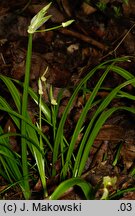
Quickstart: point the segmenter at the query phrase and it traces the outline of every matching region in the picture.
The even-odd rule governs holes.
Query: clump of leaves
[[[29,200],[31,193],[29,182],[29,176],[28,163],[27,152],[29,147],[35,159],[36,163],[42,183],[44,191],[44,195],[48,197],[46,186],[45,165],[44,152],[43,145],[41,137],[44,137],[47,143],[51,146],[49,142],[42,133],[41,128],[34,126],[28,112],[28,96],[29,88],[30,70],[31,66],[32,44],[32,37],[35,32],[39,32],[39,28],[46,22],[50,19],[51,15],[45,16],[47,13],[47,11],[51,5],[50,3],[39,11],[32,19],[30,24],[28,28],[28,46],[26,60],[25,78],[24,79],[22,99],[17,89],[10,79],[6,78],[8,77],[1,76],[1,78],[6,85],[10,92],[17,108],[18,113],[13,110],[5,99],[1,97],[1,110],[5,110],[11,117],[13,121],[16,125],[20,131],[20,135],[17,135],[21,137],[21,161],[15,159],[12,151],[9,147],[9,137],[3,138],[2,136],[1,139],[2,145],[4,142],[6,146],[5,149],[6,160],[1,159],[2,165],[6,172],[8,180],[13,181],[13,180],[17,181],[22,189],[25,198]],[[58,26],[51,28],[43,30],[44,31],[48,31],[62,27],[66,27],[71,24],[74,20],[70,20]],[[49,112],[47,106],[45,106],[45,110],[46,114],[48,120],[50,120]],[[10,159],[13,158],[10,162],[8,159],[10,155]],[[1,134],[3,134],[3,131],[1,127]],[[40,134],[40,139],[38,138]],[[10,134],[7,135],[10,136]],[[17,157],[17,155],[14,156]],[[20,168],[21,165],[21,170]]]

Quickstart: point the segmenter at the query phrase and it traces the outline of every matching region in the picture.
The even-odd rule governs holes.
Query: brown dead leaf
[[[94,13],[96,10],[96,8],[92,7],[92,6],[85,2],[83,2],[81,6],[82,9],[85,15],[89,15]]]

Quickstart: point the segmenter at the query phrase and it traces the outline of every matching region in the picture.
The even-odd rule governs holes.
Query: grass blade
[[[17,181],[15,180],[19,181],[19,184],[23,191],[25,190],[24,182],[23,181],[23,177],[20,170],[21,170],[20,168],[20,164],[15,155],[10,148],[9,139],[8,141],[7,137],[3,138],[5,137],[0,136],[0,143],[3,143],[1,144],[0,144],[0,148],[1,152],[5,152],[4,153],[3,155],[0,155],[0,160],[3,166],[4,170],[7,175],[9,181],[10,179],[11,183],[13,180]],[[1,127],[0,128],[0,134],[3,134],[3,131]],[[8,154],[8,158],[7,156]]]
[[[109,66],[108,66],[106,70],[101,77],[96,85],[89,98],[85,106],[82,111],[82,112],[78,121],[72,137],[69,147],[67,154],[66,160],[65,160],[66,162],[64,166],[63,173],[63,177],[65,180],[66,175],[67,175],[69,163],[71,159],[71,156],[73,152],[76,141],[79,134],[82,126],[85,120],[86,116],[88,112],[91,108],[93,102],[104,80],[111,69],[112,65],[111,65]],[[76,169],[75,167],[74,169]],[[76,163],[77,165],[77,162]]]
[[[21,113],[21,98],[19,92],[13,83],[10,78],[2,75],[0,75],[0,79],[4,82],[9,91],[9,93],[10,93],[17,108],[19,113]]]
[[[29,34],[28,45],[26,61],[25,77],[24,84],[23,92],[22,103],[22,116],[27,118],[26,112],[27,114],[28,97],[28,91],[30,75],[31,60],[32,52],[32,34]],[[25,181],[24,179],[25,189],[26,187],[25,199],[29,199],[31,195],[30,188],[28,180],[29,172],[28,172],[27,155],[27,145],[26,141],[22,136],[21,140],[22,156],[22,164],[23,174]],[[21,123],[21,134],[24,135],[26,134],[26,122],[22,120]]]
[[[134,108],[126,107],[114,107],[112,108],[108,109],[110,110],[105,111],[102,113],[101,114],[96,123],[93,129],[87,142],[82,156],[81,161],[79,165],[78,172],[78,176],[82,176],[81,175],[85,166],[86,161],[87,161],[90,150],[91,147],[100,129],[105,122],[112,114],[118,110],[125,110],[131,112],[135,114],[135,110]]]
[[[100,113],[104,110],[117,94],[120,90],[121,89],[126,86],[130,84],[135,83],[135,78],[131,80],[129,80],[123,83],[117,87],[110,93],[108,95],[100,105],[94,114],[94,115],[91,120],[86,130],[83,138],[81,142],[80,146],[76,159],[73,172],[73,176],[77,177],[77,173],[79,168],[80,161],[82,156],[81,155],[85,146],[87,142],[88,137],[91,132],[90,132],[94,124],[95,119],[97,118]]]
[[[123,57],[125,58],[119,58],[110,60],[103,63],[97,66],[86,75],[81,81],[75,89],[66,107],[64,111],[58,127],[58,128],[54,145],[53,158],[53,164],[52,175],[54,176],[56,174],[55,165],[56,160],[57,162],[58,154],[60,146],[61,138],[62,140],[64,136],[63,135],[63,131],[64,125],[66,120],[71,107],[74,101],[76,96],[80,90],[81,88],[87,81],[88,80],[95,74],[98,70],[106,68],[106,65],[110,63],[111,64],[113,62],[125,61],[129,58],[127,57]]]
[[[72,187],[76,185],[80,187],[81,187],[82,191],[83,191],[85,196],[87,200],[92,200],[93,198],[93,191],[92,187],[89,183],[84,180],[80,178],[73,178],[66,180],[59,185],[49,198],[51,200],[56,200],[65,192]]]

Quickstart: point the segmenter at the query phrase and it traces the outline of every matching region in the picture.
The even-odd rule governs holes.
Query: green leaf
[[[76,185],[80,187],[82,190],[87,200],[92,200],[93,198],[93,191],[92,187],[89,183],[84,180],[80,178],[72,178],[67,180],[66,180],[59,185],[49,198],[51,200],[56,200],[61,197],[64,193],[65,192],[72,187]]]
[[[78,171],[78,176],[82,176],[81,175],[85,166],[86,162],[88,158],[89,153],[92,145],[93,144],[96,137],[97,136],[100,129],[105,122],[112,114],[118,110],[125,110],[131,112],[135,114],[135,109],[128,107],[113,107],[106,111],[102,112],[100,116],[95,124],[95,125],[89,137],[87,142],[83,153],[82,156],[79,166]]]
[[[65,178],[68,171],[69,161],[70,163],[72,152],[73,154],[73,150],[78,137],[82,126],[85,120],[87,114],[90,109],[92,108],[92,104],[105,78],[111,69],[112,65],[108,66],[106,70],[101,77],[98,82],[91,94],[84,108],[83,109],[76,126],[74,131],[72,137],[67,154],[65,166],[64,164],[63,175],[64,179]],[[77,159],[75,164],[79,163],[77,161],[79,159]],[[74,169],[76,169],[75,166]],[[81,150],[82,152],[82,149]]]

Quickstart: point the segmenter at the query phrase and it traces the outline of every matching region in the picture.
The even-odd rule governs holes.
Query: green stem
[[[42,132],[42,120],[41,117],[42,119],[41,114],[41,110],[42,112],[41,107],[41,93],[39,96],[39,128]],[[42,147],[41,142],[42,138],[40,134],[40,149]]]
[[[32,51],[32,34],[29,34],[28,47],[26,61],[25,75],[24,84],[22,100],[22,116],[26,118],[27,118],[27,114],[28,96],[28,92],[30,76],[31,61]],[[28,178],[29,174],[28,170],[27,155],[27,143],[25,138],[23,137],[21,138],[22,156],[22,165],[24,181],[25,190],[24,193],[25,199],[29,199],[30,197],[30,188]],[[23,120],[21,120],[21,133],[23,136],[26,135],[26,122]]]
[[[45,32],[49,31],[56,30],[62,27],[62,25],[58,25],[60,26],[57,26],[50,28],[42,30],[36,30],[36,33],[41,32]]]

